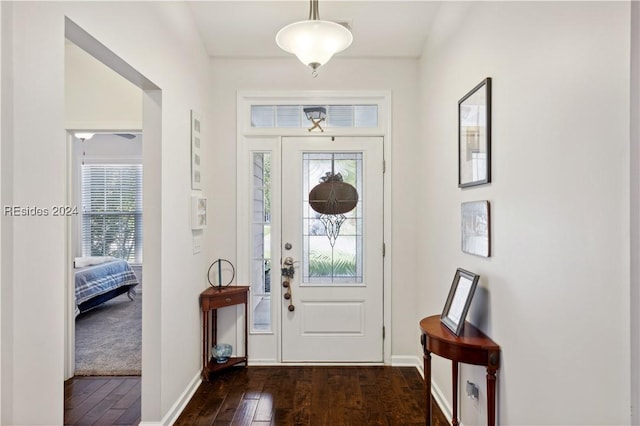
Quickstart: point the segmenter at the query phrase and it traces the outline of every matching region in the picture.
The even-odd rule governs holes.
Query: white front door
[[[282,213],[281,258],[293,260],[293,277],[288,277],[283,273],[282,282],[287,281],[287,287],[282,288],[282,295],[290,294],[290,299],[282,299],[282,362],[383,362],[383,137],[316,137],[285,137],[282,141]],[[323,216],[309,206],[309,193],[327,174],[338,175],[357,190],[358,200],[356,207],[342,216],[334,215]]]

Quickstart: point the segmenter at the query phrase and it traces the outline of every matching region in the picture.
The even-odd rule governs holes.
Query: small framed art
[[[463,252],[484,257],[489,257],[491,248],[490,239],[490,206],[489,201],[484,200],[482,201],[465,202],[461,204],[461,248]]]
[[[480,276],[460,268],[458,268],[455,274],[441,317],[441,323],[444,325],[456,335],[459,336],[464,326],[465,319],[471,303],[472,298],[476,288]]]
[[[191,188],[195,190],[202,189],[202,177],[201,173],[202,167],[201,163],[202,159],[201,152],[201,119],[200,114],[193,110],[191,110]]]
[[[459,174],[458,187],[466,187],[479,185],[491,182],[491,78],[486,78],[463,97],[458,103],[458,164]]]
[[[193,230],[204,229],[207,225],[207,198],[199,195],[192,195],[191,200],[191,225]]]

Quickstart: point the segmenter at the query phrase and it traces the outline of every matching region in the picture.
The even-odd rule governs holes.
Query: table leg
[[[248,366],[248,300],[245,300],[244,307],[244,320],[245,326],[244,341],[244,353],[245,361],[244,365],[246,369]]]
[[[432,417],[431,408],[431,356],[430,352],[425,350],[423,355],[424,371],[425,394],[426,400],[426,407],[425,418],[427,426],[431,426],[431,415]]]
[[[208,333],[209,331],[208,312],[203,312],[202,315],[203,327],[202,325],[203,335],[203,339],[202,343],[203,347],[202,349],[203,359],[202,373],[201,375],[203,380],[208,381],[208,361],[207,357],[208,351]]]
[[[495,390],[496,382],[496,370],[491,369],[487,368],[487,408],[488,422],[488,426],[495,426],[495,416],[496,394]]]
[[[452,426],[459,426],[457,410],[458,406],[458,362],[452,360],[452,374],[453,396],[452,409],[453,411]]]

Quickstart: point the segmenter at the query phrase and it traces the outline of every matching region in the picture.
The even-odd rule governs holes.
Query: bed
[[[87,311],[109,300],[126,292],[131,301],[135,297],[135,288],[139,283],[137,278],[130,265],[126,261],[110,257],[86,257],[84,258],[76,258],[74,264],[76,311],[76,315]]]

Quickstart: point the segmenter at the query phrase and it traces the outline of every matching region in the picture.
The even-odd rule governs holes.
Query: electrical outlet
[[[469,382],[467,379],[466,384],[466,389],[467,397],[473,399],[478,400],[479,396],[479,391],[478,387],[475,383]]]

